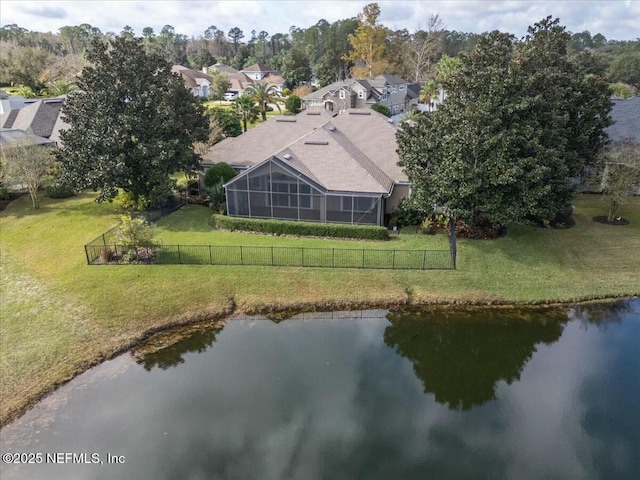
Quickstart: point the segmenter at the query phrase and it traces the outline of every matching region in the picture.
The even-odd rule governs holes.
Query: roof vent
[[[287,153],[283,155],[283,158],[286,160],[290,160],[292,157],[292,155],[288,153]]]
[[[320,115],[320,112],[318,111],[314,111],[310,112],[307,112],[306,115]]]
[[[327,145],[330,143],[327,141],[304,141],[305,145]]]
[[[333,132],[337,129],[336,128],[334,125],[330,124],[327,128],[329,131]]]
[[[348,111],[349,115],[369,115],[372,113],[369,111]]]
[[[294,123],[296,122],[296,119],[294,118],[289,118],[284,117],[280,118],[276,118],[276,122]]]

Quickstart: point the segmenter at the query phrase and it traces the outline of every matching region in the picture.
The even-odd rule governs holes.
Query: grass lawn
[[[72,198],[57,200],[43,198],[40,210],[32,210],[28,196],[13,201],[0,216],[0,284],[2,295],[0,326],[0,387],[2,424],[46,392],[90,366],[134,344],[150,332],[166,327],[235,311],[250,313],[275,307],[318,306],[322,308],[405,303],[501,302],[524,303],[572,301],[612,296],[640,295],[640,198],[633,198],[619,213],[632,222],[627,226],[609,226],[592,222],[592,216],[605,214],[606,208],[594,194],[576,199],[575,227],[564,231],[516,225],[510,227],[507,237],[492,241],[459,241],[458,270],[412,271],[188,265],[146,266],[87,266],[82,246],[116,224],[119,213],[114,205],[96,205],[93,193]],[[214,231],[207,225],[211,212],[204,207],[189,205],[157,223],[157,236],[164,244],[185,244],[315,246],[342,248],[446,249],[449,240],[443,235],[400,234],[386,242],[277,237]]]

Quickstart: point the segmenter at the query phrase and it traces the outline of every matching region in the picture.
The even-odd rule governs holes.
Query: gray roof
[[[186,67],[179,65],[173,65],[170,72],[180,74],[184,81],[186,86],[190,88],[194,88],[200,85],[202,80],[207,80],[210,84],[212,81],[212,77],[198,70],[190,69]]]
[[[409,82],[400,77],[395,75],[381,74],[374,78],[369,80],[369,83],[374,86],[391,85],[399,85],[408,84]]]
[[[637,96],[626,99],[618,98],[613,98],[613,105],[610,116],[614,123],[606,129],[610,139],[613,142],[618,142],[626,140],[632,140],[640,144],[640,97]]]
[[[49,139],[39,136],[17,129],[8,129],[0,128],[0,145],[4,148],[20,145],[35,145],[56,146],[55,142]]]
[[[218,71],[223,73],[234,74],[238,73],[239,71],[234,68],[230,66],[218,63],[207,68],[212,69],[214,69]]]
[[[213,147],[206,157],[213,153],[216,159],[238,166],[238,159],[243,158],[248,167],[271,161],[273,157],[286,164],[326,190],[337,192],[348,192],[378,194],[387,194],[392,191],[394,183],[407,181],[407,177],[397,164],[398,160],[395,130],[386,117],[370,110],[352,109],[342,114],[333,117],[326,114],[314,115],[316,122],[298,123],[298,119],[304,119],[309,112],[305,111],[290,119],[297,121],[277,121],[278,117],[273,118],[241,136],[228,139]],[[276,137],[279,141],[288,140],[286,144],[276,148]],[[268,127],[250,137],[248,134],[262,127]],[[250,152],[250,156],[243,155],[244,150]],[[277,129],[287,134],[276,134]],[[248,162],[249,156],[254,161]],[[225,156],[229,154],[230,162]],[[297,128],[293,125],[306,128]]]
[[[21,130],[41,137],[48,138],[58,142],[60,130],[67,127],[66,123],[62,121],[60,113],[64,100],[63,98],[54,98],[39,100],[20,109],[11,110],[0,115],[0,128]]]
[[[259,63],[254,64],[241,70],[241,72],[275,72],[277,71],[269,67]]]

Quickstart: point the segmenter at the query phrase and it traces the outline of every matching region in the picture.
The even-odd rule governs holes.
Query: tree
[[[41,86],[39,79],[40,75],[54,58],[51,53],[40,47],[21,46],[11,43],[0,42],[0,82],[7,83],[22,84],[30,87],[32,90],[37,91]]]
[[[629,84],[640,90],[640,51],[630,52],[616,56],[611,65],[609,73],[609,78],[614,82],[620,82]]]
[[[79,88],[74,83],[68,82],[64,80],[57,80],[49,83],[42,93],[50,97],[57,97],[63,95],[67,95],[74,92]]]
[[[251,84],[247,89],[247,94],[249,94],[258,105],[258,109],[263,121],[266,121],[267,104],[275,104],[280,111],[280,107],[277,102],[280,100],[280,96],[276,87],[263,82]]]
[[[418,30],[411,36],[407,45],[403,50],[403,59],[411,73],[414,82],[418,82],[424,79],[426,75],[431,69],[434,61],[441,53],[444,46],[444,24],[437,13],[429,17],[426,31]]]
[[[444,53],[436,65],[435,69],[436,73],[436,80],[441,84],[446,83],[453,75],[460,67],[461,59],[456,57],[451,57]]]
[[[235,170],[231,166],[224,162],[220,162],[215,164],[206,170],[204,177],[204,183],[207,188],[211,187],[215,185],[220,182],[225,183],[232,179],[236,174]]]
[[[386,69],[387,65],[385,58],[386,39],[388,34],[388,29],[382,25],[377,23],[378,18],[380,15],[380,9],[377,3],[372,3],[365,6],[362,11],[358,16],[359,24],[354,34],[350,34],[348,38],[353,50],[343,56],[343,59],[353,62],[363,64],[363,66],[357,66],[352,68],[352,75],[356,78],[362,78],[366,77],[371,78],[383,73]]]
[[[290,113],[295,114],[299,113],[301,109],[302,103],[301,98],[296,95],[289,95],[285,102],[285,107]]]
[[[419,93],[419,100],[424,103],[428,103],[430,113],[432,110],[432,100],[436,99],[438,94],[438,87],[436,83],[432,80],[425,83],[421,89]]]
[[[179,76],[171,74],[171,65],[159,55],[146,55],[141,39],[126,35],[115,38],[107,45],[95,41],[87,56],[92,65],[85,68],[78,80],[79,91],[70,95],[64,105],[61,113],[71,128],[61,133],[62,147],[56,154],[62,165],[62,180],[78,189],[90,188],[100,192],[96,201],[112,200],[120,188],[131,195],[136,203],[143,198],[155,203],[170,190],[173,183],[169,175],[178,171],[193,172],[199,168],[200,157],[193,152],[193,144],[198,141],[206,142],[208,134],[208,121],[204,114],[204,109],[187,89]]]
[[[239,115],[235,111],[224,108],[214,108],[209,111],[210,116],[215,117],[222,130],[223,135],[226,137],[236,137],[242,133],[242,128]]]
[[[312,76],[312,72],[309,59],[305,53],[296,49],[291,49],[284,56],[281,69],[283,78],[285,79],[290,89],[293,88],[299,84],[309,82]]]
[[[569,205],[574,193],[568,179],[581,173],[586,163],[594,161],[598,149],[606,139],[604,129],[609,123],[610,101],[606,81],[597,77],[587,77],[579,67],[568,62],[566,47],[568,36],[558,22],[548,18],[529,28],[527,36],[520,42],[508,34],[493,32],[480,39],[476,51],[461,59],[461,65],[445,83],[447,98],[436,111],[419,119],[415,126],[408,126],[398,134],[400,161],[412,184],[412,197],[428,211],[435,205],[446,205],[450,214],[476,226],[491,224],[495,226],[532,218],[552,220]]]
[[[238,114],[242,122],[243,128],[243,132],[247,132],[247,124],[254,122],[257,120],[259,112],[254,99],[250,94],[243,94],[234,101],[233,108],[234,112]]]
[[[204,142],[195,142],[193,147],[195,152],[200,156],[204,156],[211,147],[222,140],[225,136],[222,128],[216,116],[210,113],[208,116],[209,118],[209,134],[208,139]]]
[[[625,142],[606,151],[603,158],[604,167],[602,172],[600,190],[609,206],[607,220],[610,224],[614,222],[620,206],[626,203],[630,194],[640,194],[640,145],[630,142]]]
[[[55,169],[55,159],[50,149],[40,145],[19,144],[8,146],[3,146],[1,150],[3,182],[8,181],[18,182],[25,185],[31,197],[33,208],[39,209],[38,191],[43,185],[52,175]]]
[[[210,95],[211,99],[216,100],[222,101],[226,92],[230,89],[231,85],[228,73],[217,70],[213,70],[210,74],[212,78],[211,91]]]
[[[232,41],[234,49],[234,53],[238,53],[239,44],[241,39],[244,38],[244,34],[242,30],[238,27],[234,27],[229,30],[229,31],[227,35]]]

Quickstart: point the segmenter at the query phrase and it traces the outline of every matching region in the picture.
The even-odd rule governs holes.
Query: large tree
[[[77,188],[90,188],[100,192],[97,201],[111,200],[121,188],[138,200],[156,201],[169,190],[172,184],[169,175],[179,171],[196,171],[201,158],[193,151],[193,143],[206,141],[208,136],[208,120],[204,114],[204,109],[185,87],[180,77],[172,74],[170,64],[159,55],[146,55],[141,39],[123,34],[107,44],[94,42],[88,56],[91,66],[85,68],[78,80],[79,91],[70,95],[63,108],[63,117],[71,127],[61,133],[62,146],[57,155],[63,167],[63,179]]]
[[[363,65],[352,68],[352,75],[356,78],[361,78],[366,77],[371,78],[385,72],[387,66],[387,62],[385,58],[386,40],[389,32],[387,28],[377,22],[380,15],[380,9],[377,3],[373,3],[365,6],[362,11],[358,16],[359,24],[354,34],[347,35],[353,49],[342,58]]]
[[[245,93],[251,96],[255,102],[257,102],[259,111],[263,121],[266,121],[266,115],[268,104],[274,104],[280,111],[280,107],[277,102],[281,100],[281,98],[277,89],[274,85],[270,85],[264,82],[252,83],[247,89]]]
[[[479,40],[476,51],[461,59],[461,66],[444,82],[447,98],[437,111],[425,116],[398,133],[400,161],[412,183],[412,195],[426,210],[436,204],[447,206],[451,215],[475,224],[503,224],[528,218],[552,219],[570,204],[574,191],[568,179],[581,173],[585,164],[595,161],[598,150],[606,140],[604,129],[609,123],[610,103],[606,80],[596,77],[587,77],[581,69],[568,61],[566,47],[569,36],[557,22],[548,18],[529,28],[527,37],[520,41],[508,34],[493,32]]]

